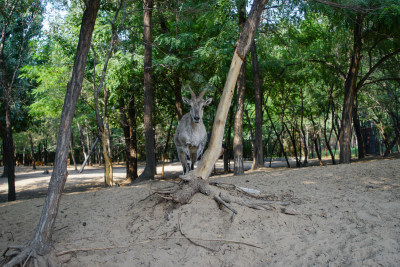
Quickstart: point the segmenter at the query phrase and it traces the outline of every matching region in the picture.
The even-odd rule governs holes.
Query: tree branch
[[[387,60],[400,52],[400,47],[399,47],[391,53],[386,55],[379,60],[366,74],[358,83],[356,88],[356,92],[357,92],[361,89],[364,84],[364,83],[375,70]]]

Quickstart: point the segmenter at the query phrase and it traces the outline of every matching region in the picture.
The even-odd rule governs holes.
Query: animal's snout
[[[197,124],[200,120],[200,117],[199,116],[195,116],[194,119],[194,120]]]

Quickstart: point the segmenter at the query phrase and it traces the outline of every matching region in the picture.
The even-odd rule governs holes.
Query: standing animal
[[[203,100],[204,95],[207,90],[206,88],[197,98],[195,93],[189,88],[191,94],[191,98],[190,100],[184,97],[182,97],[183,102],[191,106],[190,112],[184,115],[178,125],[174,138],[174,142],[176,146],[179,159],[183,167],[183,174],[186,175],[189,171],[194,169],[194,164],[200,159],[207,140],[207,133],[202,119],[203,115],[203,109],[212,102],[212,98],[210,98]]]

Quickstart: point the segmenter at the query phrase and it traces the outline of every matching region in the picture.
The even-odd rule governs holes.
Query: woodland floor
[[[220,175],[212,176],[211,181],[225,182],[279,196],[285,194],[291,195],[293,200],[289,207],[297,215],[287,215],[276,210],[259,211],[232,204],[238,212],[234,220],[230,223],[231,211],[224,207],[220,209],[214,200],[198,193],[188,205],[178,206],[152,194],[152,190],[169,186],[182,171],[178,163],[167,164],[167,178],[132,186],[124,186],[125,168],[121,165],[114,169],[115,180],[122,186],[111,188],[103,188],[103,170],[98,167],[88,167],[83,174],[76,174],[74,168],[70,168],[53,235],[54,246],[60,266],[313,266],[399,266],[400,258],[400,159],[397,155],[387,159],[373,158],[344,165],[313,166],[305,168],[283,168],[285,162],[273,162],[272,167],[253,172],[248,171],[242,176]],[[32,235],[36,229],[51,174],[43,174],[44,166],[33,172],[30,167],[17,167],[17,201],[10,203],[5,202],[7,195],[7,182],[5,178],[0,179],[0,253],[4,252],[8,246],[24,244]],[[217,164],[221,173],[222,161]]]

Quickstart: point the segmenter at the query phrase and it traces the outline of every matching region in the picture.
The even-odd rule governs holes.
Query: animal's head
[[[201,92],[199,96],[195,96],[197,95],[192,91],[190,87],[189,88],[191,94],[191,98],[190,100],[184,97],[182,97],[184,103],[185,103],[191,106],[190,113],[190,114],[192,118],[195,123],[198,123],[202,121],[204,107],[208,105],[212,102],[212,98],[209,98],[205,100],[203,98],[207,90],[207,88],[202,92]]]

